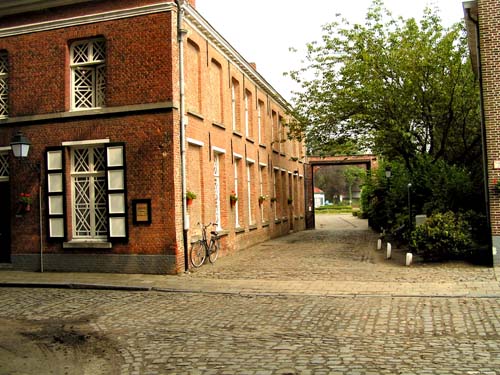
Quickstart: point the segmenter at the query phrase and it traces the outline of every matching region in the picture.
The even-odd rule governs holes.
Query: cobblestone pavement
[[[492,298],[473,299],[449,298],[332,297],[296,296],[217,295],[176,293],[77,290],[0,288],[0,320],[12,320],[21,327],[39,325],[39,330],[56,322],[63,330],[77,332],[88,340],[93,337],[105,342],[108,352],[99,358],[115,364],[102,372],[93,367],[92,372],[66,368],[58,372],[52,367],[50,373],[59,374],[238,374],[357,374],[365,375],[386,374],[498,374],[500,367],[500,300]],[[36,374],[44,374],[56,355],[54,348],[64,335],[60,334],[42,347],[43,353],[38,360]],[[0,353],[5,359],[12,341],[5,333],[6,325],[0,326]],[[20,366],[19,372],[8,372],[10,360],[0,362],[0,374],[29,374]],[[91,364],[82,362],[78,369],[85,369]]]
[[[297,232],[290,235],[269,241],[229,256],[221,258],[213,265],[208,265],[194,271],[191,277],[217,279],[304,280],[311,280],[369,282],[405,282],[414,283],[431,282],[435,283],[448,282],[489,282],[496,279],[493,268],[477,266],[461,262],[437,263],[429,263],[417,262],[410,267],[404,267],[406,251],[394,249],[392,260],[385,260],[385,250],[375,251],[378,234],[368,229],[367,221],[356,218],[351,215],[316,215],[316,230]]]
[[[394,259],[387,261],[381,252],[375,250],[376,234],[367,229],[365,221],[346,216],[317,217],[317,230],[294,233],[220,259],[213,266],[208,264],[190,274],[177,277],[133,275],[100,275],[0,272],[0,286],[23,279],[34,282],[70,280],[128,286],[154,286],[143,291],[78,289],[0,287],[0,375],[41,374],[113,374],[128,375],[179,374],[321,374],[365,375],[386,374],[444,374],[487,375],[500,374],[500,288],[493,269],[464,263],[426,264],[418,262],[410,267],[403,266],[404,252],[396,252]],[[463,297],[457,285],[462,285],[468,298]],[[395,285],[398,296],[387,294]],[[478,287],[477,293],[468,293],[471,287]],[[330,291],[321,296],[321,288]]]

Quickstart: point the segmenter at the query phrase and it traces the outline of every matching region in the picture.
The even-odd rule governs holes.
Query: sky
[[[287,100],[292,99],[291,91],[298,88],[291,79],[283,76],[283,73],[300,68],[300,62],[305,56],[304,50],[307,43],[321,39],[323,25],[334,21],[338,12],[352,23],[363,23],[368,8],[372,2],[371,0],[196,0],[196,10],[249,62],[255,62],[259,73]],[[445,27],[463,19],[462,0],[384,0],[385,6],[395,16],[420,18],[426,6],[437,7]],[[289,52],[290,47],[297,49],[299,53]]]

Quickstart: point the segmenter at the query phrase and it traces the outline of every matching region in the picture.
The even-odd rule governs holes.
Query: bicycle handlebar
[[[205,225],[203,223],[199,222],[197,224],[204,229],[205,229],[212,225],[215,226],[216,226],[219,224],[211,222]]]

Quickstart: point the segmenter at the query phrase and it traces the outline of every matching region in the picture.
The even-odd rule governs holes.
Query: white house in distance
[[[325,206],[325,193],[320,189],[316,187],[314,187],[314,203],[315,207]]]

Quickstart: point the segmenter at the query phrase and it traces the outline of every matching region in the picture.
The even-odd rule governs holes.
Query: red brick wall
[[[100,115],[22,123],[22,131],[32,140],[31,161],[42,161],[45,146],[60,146],[61,142],[109,138],[109,140],[126,143],[128,203],[137,198],[152,198],[152,225],[133,226],[131,208],[128,216],[129,244],[115,246],[110,250],[71,250],[78,254],[145,254],[173,256],[175,273],[184,270],[180,142],[180,116],[176,107],[180,101],[178,75],[178,46],[176,42],[176,12],[149,15],[4,38],[0,38],[0,48],[9,51],[10,120],[0,128],[0,145],[7,145],[13,135],[20,127],[12,120],[19,116],[42,115],[70,111],[69,62],[69,45],[74,40],[99,36],[106,40],[106,68],[107,72],[106,107],[127,110],[124,106],[173,101],[173,112],[165,111]],[[286,203],[291,191],[304,191],[291,184],[303,182],[304,166],[303,162],[304,148],[288,140],[278,145],[278,134],[272,135],[271,113],[285,120],[287,116],[284,108],[225,55],[188,24],[191,49],[186,52],[186,57],[196,51],[196,63],[186,58],[187,136],[200,145],[188,146],[187,187],[194,190],[199,197],[189,209],[190,222],[189,239],[197,235],[196,223],[214,221],[214,203],[213,146],[226,151],[221,156],[221,222],[224,232],[222,255],[257,243],[304,227],[304,196],[294,196],[293,206]],[[32,214],[14,218],[12,254],[37,253],[39,240],[36,208]],[[122,2],[104,1],[18,18],[15,22],[30,22],[114,9],[118,6],[128,7],[152,2],[126,0]],[[13,198],[25,190],[34,193],[34,206],[37,206],[37,178],[29,168],[13,159],[11,183]],[[234,152],[242,156],[239,180],[240,230],[234,226],[234,210],[229,203],[229,195],[234,187]],[[230,84],[233,79],[239,82],[236,106],[239,110],[237,132],[232,130],[231,95]],[[278,220],[274,219],[274,210],[269,198],[273,196],[272,174],[277,167],[280,178],[277,187],[280,208]],[[261,220],[258,198],[260,194],[259,167],[264,164],[264,193],[268,198],[263,204],[265,215]],[[251,197],[253,223],[249,222],[246,162],[251,161],[252,174]],[[249,105],[250,135],[245,136],[244,90],[252,94]],[[43,243],[48,254],[69,253],[59,245]],[[257,105],[261,102],[262,144],[258,141]],[[214,59],[220,66],[219,78],[210,80],[210,68]],[[215,81],[217,100],[213,99]],[[297,178],[291,178],[296,170]]]
[[[60,146],[62,141],[67,141],[109,138],[110,142],[125,142],[127,158],[127,189],[129,212],[129,243],[124,245],[115,244],[111,250],[97,250],[96,253],[131,254],[175,254],[177,246],[176,241],[176,217],[174,209],[176,196],[173,178],[174,172],[173,159],[171,155],[173,133],[170,124],[172,120],[172,114],[143,114],[124,117],[100,119],[91,121],[72,121],[64,123],[49,123],[24,127],[23,132],[33,143],[29,156],[30,160],[43,160],[45,146]],[[18,197],[21,192],[31,192],[33,197],[33,211],[26,215],[15,217],[12,229],[12,237],[16,239],[12,245],[12,254],[33,253],[38,252],[38,191],[36,173],[24,163],[13,160],[11,171],[11,188],[13,197]],[[133,199],[151,199],[152,211],[152,225],[134,225],[132,221],[131,203]],[[44,238],[46,253],[68,252],[59,244],[46,243]],[[66,182],[67,202],[71,200],[71,192],[69,176],[69,148],[66,155],[67,175]],[[67,221],[71,222],[70,208],[69,206]],[[16,208],[14,199],[12,209]],[[46,212],[45,201],[42,202]]]
[[[97,37],[105,37],[107,53],[106,60],[107,72],[106,107],[166,101],[172,101],[172,66],[171,25],[170,14],[159,14],[55,30],[0,39],[0,49],[5,49],[9,52],[10,117],[69,111],[70,107],[69,66],[69,46],[73,40]]]
[[[493,186],[496,181],[500,180],[500,169],[494,169],[494,160],[500,160],[500,88],[499,84],[500,68],[500,3],[495,0],[482,0],[478,2],[481,52],[482,65],[485,124],[487,131],[487,144],[490,196],[490,209],[492,229],[492,233],[495,237],[500,235],[500,196],[494,191]]]
[[[302,161],[295,159],[304,156],[304,151],[302,146],[288,140],[280,145],[277,132],[272,140],[272,112],[283,119],[287,118],[286,111],[236,65],[227,61],[227,57],[223,54],[187,23],[185,26],[189,31],[186,42],[189,47],[185,53],[186,87],[188,118],[187,137],[203,144],[202,146],[190,146],[188,157],[188,188],[195,187],[200,190],[195,192],[203,199],[197,199],[189,211],[191,225],[189,233],[190,238],[197,238],[199,231],[195,224],[200,221],[206,223],[214,220],[215,201],[212,146],[226,151],[221,157],[223,182],[221,183],[222,227],[225,234],[222,254],[244,248],[272,237],[288,233],[290,229],[299,230],[304,228],[304,209],[303,188],[298,188],[299,181],[303,184],[303,165]],[[241,157],[238,178],[238,203],[237,208],[230,205],[229,196],[234,189],[234,166],[233,161],[235,157]],[[265,164],[263,176],[264,184],[264,194],[269,198],[263,203],[264,221],[262,221],[258,198],[260,194],[259,173],[260,164]],[[281,183],[277,186],[279,203],[270,204],[270,199],[273,195],[273,179],[272,174],[274,167],[278,167]],[[237,116],[237,131],[233,131],[231,86],[232,82],[237,82],[236,100]],[[247,176],[247,160],[251,162],[251,198],[252,224],[249,219]],[[249,97],[249,135],[245,137],[245,91]],[[261,103],[262,145],[258,141],[258,115],[257,106]],[[276,204],[280,206],[278,219],[275,223],[274,208]],[[240,228],[235,227],[235,212],[238,208]],[[292,206],[286,203],[291,191],[295,197]],[[201,98],[201,103],[197,104],[195,97]],[[286,134],[286,129],[282,130],[282,140]],[[200,173],[199,154],[202,160]],[[218,104],[222,102],[222,113]],[[201,87],[201,94],[196,92]],[[297,176],[292,177],[297,169]]]

